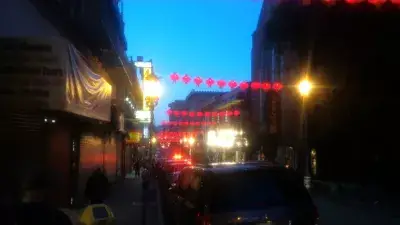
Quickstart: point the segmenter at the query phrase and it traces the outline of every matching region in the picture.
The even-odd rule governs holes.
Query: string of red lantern
[[[176,132],[164,131],[156,134],[157,138],[159,142],[177,142],[181,140],[183,138],[191,138],[196,137],[199,133],[203,133],[201,132]]]
[[[200,85],[204,83],[207,87],[211,88],[215,85],[217,85],[221,89],[226,87],[227,86],[232,89],[239,87],[239,88],[243,90],[248,90],[246,89],[251,88],[253,90],[258,90],[269,91],[271,90],[276,91],[280,91],[283,87],[283,85],[279,82],[248,82],[244,81],[242,82],[238,82],[234,80],[226,81],[222,79],[218,80],[215,80],[211,78],[209,78],[205,80],[198,76],[193,79],[187,74],[181,76],[177,73],[173,73],[169,76],[173,83],[176,83],[177,81],[181,81],[185,84],[189,84],[192,80],[199,88]]]
[[[398,0],[346,0],[344,1],[348,4],[357,4],[365,2],[367,2],[376,6],[379,6],[385,3],[386,2],[391,2],[392,4],[399,5],[400,3],[400,1]],[[336,4],[339,1],[335,0],[323,0],[323,2],[327,4],[332,5]]]
[[[177,117],[181,116],[184,117],[188,116],[191,117],[208,117],[227,116],[240,116],[240,112],[239,110],[227,111],[220,111],[210,112],[192,111],[185,111],[171,110],[167,110],[167,114],[169,115],[173,115]]]
[[[163,131],[156,134],[157,137],[194,137],[198,134],[202,132],[179,132],[167,131]]]
[[[197,121],[162,121],[162,125],[175,126],[203,126],[207,125],[209,126],[218,124],[215,122],[211,122],[201,121],[203,122]]]

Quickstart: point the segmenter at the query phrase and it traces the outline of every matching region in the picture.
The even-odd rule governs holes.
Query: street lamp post
[[[153,136],[154,118],[154,110],[158,103],[160,95],[161,95],[161,86],[159,81],[156,76],[155,77],[154,75],[149,78],[145,80],[144,81],[144,90],[146,105],[150,111],[151,116],[150,123],[149,127],[150,127],[149,131],[150,135],[149,136],[150,140],[149,147],[149,158],[151,159],[152,156],[151,153],[153,146],[156,142],[156,140],[154,136]]]
[[[307,79],[303,79],[298,85],[298,90],[301,96],[302,101],[301,118],[301,134],[302,146],[304,149],[305,156],[304,167],[304,181],[307,188],[311,187],[310,186],[310,182],[311,178],[310,179],[309,162],[309,156],[310,156],[308,144],[308,132],[307,123],[308,125],[307,116],[307,98],[310,94],[312,90],[313,86],[311,82]]]

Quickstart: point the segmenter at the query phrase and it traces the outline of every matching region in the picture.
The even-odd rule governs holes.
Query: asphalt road
[[[396,211],[382,210],[376,207],[372,204],[368,205],[364,205],[360,204],[347,202],[345,203],[324,197],[324,196],[313,197],[315,203],[319,209],[320,219],[319,225],[342,225],[346,224],[357,225],[400,225],[400,211]]]

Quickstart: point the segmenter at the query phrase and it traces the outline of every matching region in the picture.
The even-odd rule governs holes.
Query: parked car
[[[183,169],[179,175],[177,183],[170,188],[168,201],[176,224],[186,225],[209,224],[217,225],[236,224],[292,224],[313,225],[317,223],[318,217],[318,212],[307,190],[304,186],[302,178],[294,170],[283,167],[272,165],[251,163],[249,164],[216,165],[205,167],[187,167]]]

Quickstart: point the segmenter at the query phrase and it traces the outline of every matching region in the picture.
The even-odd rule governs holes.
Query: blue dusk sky
[[[220,79],[241,81],[250,79],[251,67],[251,56],[252,34],[256,27],[262,3],[262,0],[124,0],[123,10],[126,36],[128,44],[128,50],[127,54],[135,59],[138,56],[143,56],[146,61],[152,58],[156,74],[162,77],[163,94],[155,111],[156,124],[160,124],[162,120],[167,120],[166,111],[170,102],[185,98],[191,90],[219,90],[219,88],[210,89],[203,85],[199,87],[192,83],[186,85],[180,82],[173,84],[169,76],[173,72],[195,76],[199,76],[206,79],[210,77],[216,80]]]

